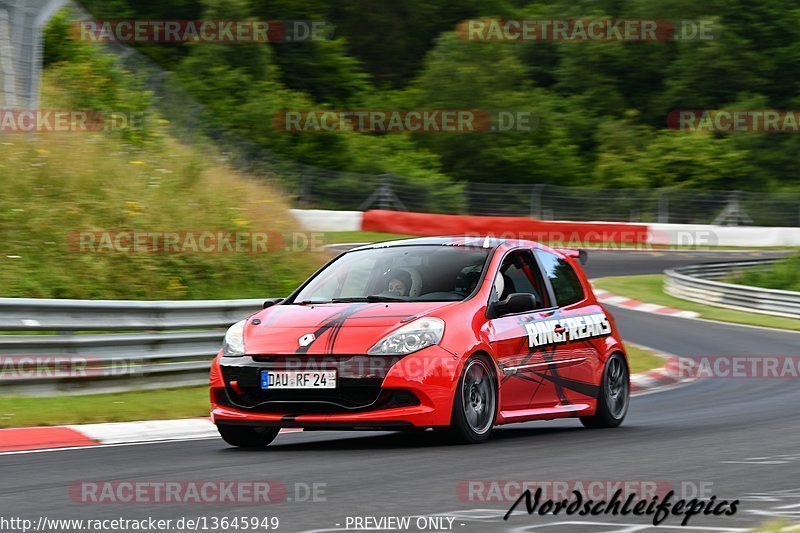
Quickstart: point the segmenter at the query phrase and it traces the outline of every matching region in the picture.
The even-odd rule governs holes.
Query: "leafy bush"
[[[103,118],[105,124],[114,124],[107,131],[126,142],[140,145],[156,142],[152,94],[144,85],[143,80],[120,67],[113,55],[105,52],[96,44],[75,40],[71,27],[71,21],[66,10],[62,10],[50,21],[45,30],[45,42],[44,63],[47,67],[44,76],[42,107],[48,106],[99,113]]]
[[[205,110],[199,112],[188,101],[176,104],[198,114],[198,123],[219,126],[280,157],[332,171],[391,173],[409,177],[427,191],[443,190],[449,199],[452,186],[466,182],[525,183],[591,186],[601,188],[677,188],[716,190],[799,190],[793,170],[800,136],[767,134],[723,135],[670,131],[665,122],[670,111],[682,109],[795,109],[797,88],[784,80],[787,73],[800,71],[800,12],[777,1],[704,3],[700,2],[558,0],[551,2],[515,2],[464,0],[440,3],[417,0],[402,3],[343,0],[228,2],[221,0],[187,0],[157,3],[127,0],[86,0],[81,3],[99,19],[193,19],[198,18],[309,19],[329,22],[335,29],[333,40],[300,43],[137,45],[137,49],[174,74]],[[466,108],[531,111],[539,119],[534,131],[462,135],[414,135],[402,141],[369,134],[282,133],[273,128],[272,115],[281,109],[419,109]],[[454,30],[458,21],[472,17],[648,19],[656,15],[663,19],[711,19],[716,31],[713,40],[652,42],[474,42],[459,37]],[[46,32],[45,58],[65,84],[76,87],[76,105],[146,107],[142,84],[119,79],[91,46],[71,41],[64,16],[52,20]],[[758,219],[781,224],[777,216],[759,215]],[[451,202],[441,209],[455,210]]]
[[[732,282],[738,284],[756,286],[764,288],[784,290],[800,292],[800,253],[778,261],[765,270],[748,270],[733,278]]]

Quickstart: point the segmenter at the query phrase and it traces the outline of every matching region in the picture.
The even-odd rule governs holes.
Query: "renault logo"
[[[308,333],[310,334],[303,335],[299,340],[299,345],[302,347],[306,347],[310,345],[314,341],[316,337],[313,333]]]

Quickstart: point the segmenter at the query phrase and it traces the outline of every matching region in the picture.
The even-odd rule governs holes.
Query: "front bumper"
[[[321,356],[299,355],[271,355],[228,358],[217,357],[211,366],[211,389],[212,417],[215,423],[330,429],[370,429],[443,426],[449,424],[454,392],[460,371],[458,357],[438,346],[433,346],[416,353],[401,357],[330,355]],[[337,370],[337,389],[265,390],[260,389],[260,371],[265,370]]]

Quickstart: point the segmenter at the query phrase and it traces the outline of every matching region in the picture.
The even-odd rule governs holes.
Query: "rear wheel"
[[[232,446],[246,448],[264,448],[276,438],[280,430],[277,428],[270,428],[246,426],[241,426],[218,424],[217,428],[224,441]]]
[[[627,365],[622,355],[617,353],[608,359],[604,369],[600,392],[598,399],[596,414],[592,416],[579,418],[583,425],[589,428],[611,428],[620,426],[627,413],[629,402],[629,374]]]
[[[479,443],[488,439],[495,421],[497,408],[497,388],[494,373],[486,360],[477,356],[472,356],[467,362],[464,368],[455,397],[449,430],[450,437],[457,442],[466,443]]]

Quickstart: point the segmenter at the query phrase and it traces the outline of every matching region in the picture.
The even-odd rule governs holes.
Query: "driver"
[[[401,270],[397,270],[388,272],[387,293],[396,296],[408,296],[412,283],[411,277],[408,272]]]

